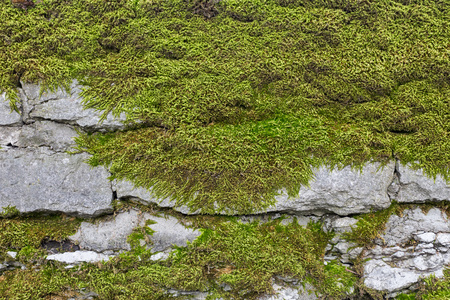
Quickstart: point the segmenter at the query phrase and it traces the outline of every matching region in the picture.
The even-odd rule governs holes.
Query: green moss
[[[441,175],[450,180],[450,113],[449,6],[447,1],[306,1],[302,0],[182,1],[71,0],[67,1],[46,0],[27,12],[12,7],[7,0],[0,2],[0,39],[0,89],[7,92],[14,106],[18,81],[41,81],[45,87],[53,88],[75,78],[87,86],[84,92],[85,106],[118,115],[124,111],[136,129],[114,134],[83,135],[78,138],[79,150],[92,153],[91,164],[110,166],[114,178],[131,180],[135,185],[150,188],[160,197],[172,196],[180,206],[186,204],[205,213],[234,211],[246,213],[269,206],[278,190],[285,187],[292,196],[312,177],[311,166],[326,164],[340,167],[346,165],[360,166],[371,159],[384,162],[395,157],[424,169],[429,176]]]
[[[311,223],[305,228],[297,224],[296,220],[287,225],[281,225],[281,218],[264,224],[255,222],[248,224],[232,221],[217,222],[212,229],[204,229],[202,235],[186,247],[176,249],[167,260],[156,262],[149,260],[150,251],[136,247],[131,251],[122,254],[108,262],[94,265],[84,265],[79,268],[68,270],[58,263],[48,262],[43,264],[38,272],[34,270],[19,270],[5,272],[0,283],[0,294],[7,299],[40,299],[50,295],[59,295],[69,290],[87,289],[99,293],[99,299],[164,299],[170,296],[164,293],[168,288],[192,291],[208,291],[217,296],[221,295],[225,299],[253,299],[262,293],[272,293],[272,278],[276,276],[287,276],[312,284],[319,293],[330,299],[341,299],[349,292],[356,281],[356,277],[342,266],[333,263],[325,266],[323,260],[326,244],[331,236],[322,232],[320,223]],[[232,289],[226,291],[220,286],[225,283]]]
[[[75,233],[81,222],[81,220],[73,218],[57,216],[23,216],[25,217],[4,218],[0,220],[0,251],[3,252],[9,249],[15,249],[19,250],[25,247],[38,248],[40,247],[42,241],[46,238],[51,240],[60,241]]]

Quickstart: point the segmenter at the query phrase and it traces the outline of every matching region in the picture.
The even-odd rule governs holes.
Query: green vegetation
[[[46,262],[38,269],[7,271],[0,278],[0,299],[40,299],[51,296],[63,295],[70,291],[85,289],[99,293],[99,299],[164,299],[169,297],[166,293],[167,289],[211,291],[211,300],[220,297],[227,299],[253,299],[262,293],[272,293],[272,278],[278,275],[292,277],[311,284],[328,299],[341,299],[350,292],[357,279],[353,273],[347,272],[344,266],[333,264],[324,265],[323,260],[326,245],[331,235],[323,233],[319,223],[310,223],[305,229],[295,221],[287,225],[281,225],[281,218],[264,223],[255,222],[246,224],[235,221],[220,221],[203,230],[203,234],[185,248],[177,248],[166,261],[149,261],[150,252],[135,241],[145,239],[145,234],[153,234],[145,229],[142,235],[139,227],[130,237],[130,242],[134,243],[133,251],[123,254],[106,263],[94,265],[86,265],[69,270],[55,262]],[[32,241],[21,245],[34,243],[35,238],[28,237],[27,241]],[[221,284],[227,284],[231,289],[226,291]],[[28,247],[27,252],[32,252]]]
[[[64,85],[76,78],[86,86],[84,93],[86,106],[117,115],[125,111],[132,126],[127,132],[79,136],[79,150],[94,154],[89,163],[110,166],[114,178],[131,180],[138,186],[149,188],[160,197],[172,196],[181,205],[186,204],[205,213],[230,210],[246,213],[269,206],[278,190],[285,187],[291,196],[312,177],[311,166],[326,164],[339,167],[350,164],[357,166],[370,160],[386,161],[395,157],[425,169],[430,176],[441,175],[450,180],[450,58],[450,1],[443,1],[269,0],[214,1],[204,0],[135,0],[72,0],[68,1],[46,0],[27,10],[12,7],[9,0],[1,0],[0,5],[0,77],[0,88],[8,93],[13,107],[17,99],[15,90],[21,81],[41,82],[48,88]]]

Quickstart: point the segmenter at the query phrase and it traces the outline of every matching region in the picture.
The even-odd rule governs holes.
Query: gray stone
[[[402,218],[396,215],[392,215],[386,224],[386,229],[385,234],[381,236],[385,240],[385,245],[390,246],[404,243],[416,237],[414,234],[420,231],[433,232],[450,232],[450,224],[446,214],[437,208],[432,208],[426,214],[419,208],[412,210],[404,210]]]
[[[17,252],[13,251],[10,251],[6,252],[8,255],[14,259],[16,258],[17,254]]]
[[[6,100],[6,93],[2,93],[1,95],[0,93],[0,126],[8,125],[11,126],[16,125],[20,125],[22,122],[20,114],[15,111],[11,111],[11,108],[9,104],[9,101]]]
[[[76,125],[89,130],[118,130],[124,128],[123,122],[127,119],[123,112],[117,120],[110,113],[105,120],[100,123],[102,112],[92,109],[84,109],[82,102],[82,98],[80,95],[82,88],[75,79],[70,86],[70,92],[60,88],[53,92],[49,91],[45,92],[40,95],[40,85],[26,83],[22,83],[23,90],[26,97],[23,101],[24,105],[24,117],[26,122],[33,122],[33,119],[38,120],[48,120]]]
[[[379,260],[371,260],[366,262],[364,266],[364,284],[368,287],[380,291],[386,291],[391,292],[403,290],[407,288],[415,283],[419,281],[420,274],[415,272],[411,270],[392,267],[388,265],[384,262]]]
[[[348,251],[349,257],[352,260],[356,259],[361,253],[364,249],[363,247],[357,247],[355,248],[354,248]]]
[[[438,233],[436,237],[436,243],[440,245],[446,246],[450,246],[450,233],[444,233],[440,232],[442,233]]]
[[[334,249],[338,250],[341,254],[346,254],[351,246],[352,247],[356,246],[356,244],[355,243],[347,242],[339,242],[339,243],[335,245]]]
[[[94,263],[104,261],[108,261],[112,256],[106,255],[92,251],[76,251],[74,252],[68,252],[55,254],[47,256],[46,260],[52,260],[57,261],[68,264],[78,264],[84,262],[90,263]]]
[[[284,286],[273,283],[273,288],[276,295],[264,295],[258,298],[260,300],[309,300],[318,299],[314,292],[312,287],[308,285],[306,291],[300,286],[296,287]]]
[[[152,261],[165,260],[169,257],[169,254],[164,252],[160,252],[158,253],[157,253],[151,256],[150,258]]]
[[[320,214],[326,212],[331,212],[340,215],[345,215],[368,212],[372,209],[383,209],[389,207],[390,200],[387,194],[387,189],[393,178],[394,172],[394,162],[390,162],[384,168],[380,168],[380,163],[368,163],[362,168],[362,172],[355,170],[348,166],[340,170],[336,169],[331,170],[325,166],[313,170],[314,178],[310,182],[308,187],[302,186],[298,195],[294,197],[289,197],[285,191],[281,191],[279,195],[275,197],[277,203],[266,211],[307,212]]]
[[[440,254],[436,254],[438,255],[423,256],[419,256],[413,259],[413,264],[416,269],[420,271],[432,271],[440,267],[442,268],[444,264],[444,259],[442,255]]]
[[[116,192],[118,199],[129,199],[134,200],[146,205],[153,203],[157,204],[161,207],[166,208],[171,208],[184,214],[196,214],[197,211],[193,212],[186,206],[176,206],[176,203],[168,198],[163,199],[159,199],[154,196],[151,191],[148,190],[141,187],[135,187],[131,182],[124,180],[118,181],[114,179],[113,183],[113,188]]]
[[[17,145],[17,144],[21,130],[21,127],[11,127],[3,126],[5,127],[0,127],[0,148],[8,146],[13,146]]]
[[[61,212],[88,217],[107,213],[112,211],[112,194],[111,185],[108,179],[109,173],[102,167],[93,168],[84,162],[89,156],[85,154],[70,155],[63,153],[56,153],[45,148],[38,148],[33,150],[27,149],[11,149],[7,151],[0,151],[0,207],[13,206],[23,213],[36,212]]]
[[[46,146],[55,151],[63,151],[70,150],[71,147],[75,146],[74,138],[79,134],[70,126],[47,121],[37,121],[37,122],[22,127],[17,143],[15,145],[19,147],[35,147]]]
[[[435,240],[436,236],[436,234],[432,232],[426,232],[428,233],[417,234],[416,236],[416,240],[418,240],[420,242],[427,243],[431,243]]]
[[[422,169],[415,170],[409,165],[404,165],[400,163],[398,165],[400,188],[396,196],[391,196],[399,202],[416,202],[436,201],[450,200],[450,186],[441,175],[437,175],[435,180],[426,176]]]
[[[150,238],[153,247],[152,251],[157,252],[165,250],[173,245],[182,246],[186,246],[188,241],[192,241],[201,234],[198,230],[189,229],[180,224],[177,219],[171,216],[166,218],[158,217],[145,213],[141,213],[135,210],[131,210],[126,212],[120,213],[113,217],[109,217],[99,220],[95,223],[83,222],[77,232],[68,239],[78,244],[83,249],[92,250],[100,252],[107,250],[130,250],[131,248],[127,241],[127,237],[132,233],[134,228],[145,226],[147,219],[157,223],[149,225],[147,226],[155,231]]]
[[[361,172],[352,169],[348,166],[340,170],[336,169],[331,170],[327,167],[323,166],[314,170],[314,178],[310,183],[309,187],[301,187],[299,195],[290,199],[284,191],[280,191],[280,195],[276,196],[277,203],[265,211],[255,212],[258,213],[273,212],[312,213],[320,215],[326,212],[332,212],[340,215],[344,215],[368,212],[372,209],[381,209],[389,207],[390,201],[386,191],[393,178],[394,170],[394,162],[390,162],[382,169],[379,163],[369,163],[364,166]],[[148,190],[141,188],[135,188],[130,182],[124,181],[114,182],[114,188],[117,192],[118,198],[128,198],[137,199],[144,203],[156,203],[162,207],[172,207],[176,210],[185,214],[194,214],[198,212],[192,212],[185,206],[175,207],[175,203],[169,199],[156,199]],[[226,211],[225,214],[237,214],[234,212]],[[222,214],[225,212],[216,212]]]

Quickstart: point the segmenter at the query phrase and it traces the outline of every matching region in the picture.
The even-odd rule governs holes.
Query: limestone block
[[[70,150],[75,144],[74,139],[78,134],[71,126],[47,121],[37,121],[37,122],[22,127],[17,143],[15,145],[19,147],[35,147],[46,146],[55,151],[63,151]]]
[[[102,167],[93,168],[84,162],[88,158],[87,154],[70,155],[65,153],[56,153],[45,148],[37,148],[35,149],[10,149],[6,151],[0,151],[0,212],[2,207],[13,206],[23,213],[36,212],[60,212],[87,217],[108,213],[112,211],[111,201],[112,195],[111,185],[108,179],[109,173]]]
[[[15,111],[11,111],[11,108],[9,104],[9,101],[6,100],[6,93],[2,93],[1,95],[0,93],[0,126],[9,125],[7,126],[20,125],[22,122],[20,114]]]
[[[21,127],[15,127],[4,126],[0,127],[0,149],[1,147],[12,146],[17,145],[17,144],[21,130]]]
[[[418,202],[450,200],[450,184],[446,183],[442,176],[438,175],[435,180],[426,176],[422,169],[416,170],[412,169],[409,165],[404,165],[398,162],[397,169],[399,176],[399,183],[400,187],[397,194],[391,194],[391,197],[396,199],[399,202]]]
[[[310,300],[319,299],[314,292],[309,292],[307,291],[313,289],[309,284],[306,290],[300,286],[296,288],[291,287],[287,286],[277,285],[279,284],[273,283],[273,288],[275,292],[275,295],[265,295],[258,298],[258,300]]]
[[[386,291],[391,292],[403,290],[407,288],[412,285],[418,281],[420,277],[420,273],[407,269],[392,267],[380,260],[371,260],[364,264],[364,284],[368,287],[380,291]]]
[[[389,162],[384,168],[380,168],[380,163],[367,163],[362,169],[362,173],[357,170],[353,170],[348,166],[340,170],[336,169],[330,170],[330,168],[323,166],[314,170],[314,179],[310,182],[309,187],[302,186],[298,196],[290,198],[284,191],[276,197],[277,203],[267,211],[307,212],[317,213],[318,212],[331,212],[340,215],[345,215],[369,212],[372,209],[383,209],[389,207],[391,202],[387,194],[387,189],[393,179],[394,171],[394,162]]]
[[[82,249],[97,251],[114,250],[131,250],[130,246],[127,241],[127,237],[132,233],[133,229],[139,226],[145,226],[145,221],[151,220],[157,223],[148,226],[155,231],[150,238],[153,246],[152,250],[156,252],[165,250],[169,248],[173,245],[182,246],[186,246],[188,241],[192,241],[201,234],[198,230],[194,230],[186,228],[173,217],[163,218],[154,216],[147,213],[141,213],[135,210],[131,210],[126,212],[120,213],[113,218],[103,220],[99,220],[95,224],[87,222],[83,222],[76,234],[68,238],[72,241],[79,244]]]
[[[82,88],[75,79],[70,86],[70,92],[60,88],[53,92],[48,91],[40,95],[40,85],[26,83],[22,83],[25,99],[23,99],[24,113],[25,122],[32,122],[33,119],[40,120],[48,120],[76,125],[89,130],[116,130],[125,128],[122,122],[126,120],[125,114],[121,114],[119,118],[115,119],[111,114],[101,123],[99,123],[102,112],[92,109],[84,109],[82,103],[82,98],[80,95]]]

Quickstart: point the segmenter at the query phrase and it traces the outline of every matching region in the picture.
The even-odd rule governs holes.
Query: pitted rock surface
[[[397,193],[390,193],[391,197],[399,202],[415,202],[422,203],[428,201],[437,201],[450,200],[450,183],[447,183],[441,175],[437,175],[435,180],[426,176],[422,169],[415,170],[411,168],[409,164],[405,165],[398,163],[397,166],[397,171],[399,175],[399,188]]]
[[[21,213],[38,212],[64,212],[68,214],[83,216],[87,217],[100,215],[112,211],[112,192],[110,183],[108,179],[109,173],[102,167],[92,168],[84,162],[89,156],[85,154],[72,155],[54,152],[44,147],[35,149],[10,149],[6,151],[0,151],[0,212],[2,207],[15,206]]]
[[[130,250],[131,248],[127,241],[128,236],[132,233],[134,228],[145,226],[147,220],[151,220],[156,223],[147,226],[155,231],[152,235],[148,237],[151,241],[153,252],[163,251],[169,248],[173,245],[182,246],[186,246],[188,241],[192,241],[201,234],[198,230],[193,230],[185,227],[175,218],[171,216],[166,218],[154,216],[148,213],[142,213],[135,210],[129,210],[129,211],[117,214],[115,217],[109,217],[102,221],[95,223],[83,222],[76,234],[68,238],[72,241],[79,244],[82,249],[92,250],[102,252],[108,250]]]

